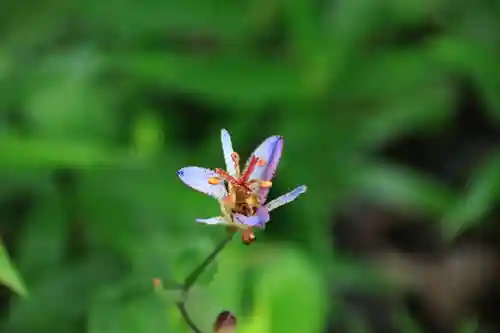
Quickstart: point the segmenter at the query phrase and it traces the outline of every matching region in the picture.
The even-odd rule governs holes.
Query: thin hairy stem
[[[213,261],[217,256],[233,238],[234,233],[232,230],[227,237],[223,239],[205,259],[188,275],[184,281],[184,289],[186,293],[190,290],[199,277],[204,271]]]
[[[200,276],[209,265],[214,261],[217,256],[225,247],[232,239],[235,232],[231,231],[228,236],[224,238],[204,260],[187,276],[182,285],[183,295],[182,300],[177,302],[176,303],[177,308],[187,324],[194,333],[204,333],[197,326],[189,315],[185,305],[189,291],[196,282]]]

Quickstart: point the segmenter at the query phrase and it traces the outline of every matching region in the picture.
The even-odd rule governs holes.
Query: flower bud
[[[222,311],[217,317],[215,321],[213,326],[214,330],[214,333],[234,333],[236,328],[237,320],[235,316],[229,311]]]

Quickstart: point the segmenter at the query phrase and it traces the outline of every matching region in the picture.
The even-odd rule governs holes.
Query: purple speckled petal
[[[267,204],[267,207],[269,211],[271,211],[296,199],[301,194],[306,192],[308,186],[302,185],[293,190],[273,200]]]
[[[252,216],[247,216],[240,214],[234,214],[234,218],[237,222],[253,227],[263,228],[266,222],[267,223],[270,219],[270,218],[268,210],[266,207],[261,207],[257,210],[257,214]]]
[[[281,154],[283,137],[279,136],[271,136],[262,142],[255,150],[250,156],[246,164],[245,169],[248,165],[252,157],[255,156],[266,161],[266,163],[262,166],[256,166],[254,170],[250,175],[249,180],[257,179],[261,180],[266,175],[269,168],[269,164],[273,161],[274,168],[275,170]],[[281,147],[279,150],[279,154],[275,154],[276,147]],[[270,172],[270,174],[274,172]]]
[[[227,192],[223,182],[217,185],[213,185],[208,182],[211,177],[219,177],[214,171],[199,167],[195,167],[191,166],[180,169],[177,174],[182,181],[187,185],[191,187],[196,190],[209,195],[221,201],[227,194]]]
[[[236,170],[235,165],[232,159],[232,153],[234,152],[231,139],[229,132],[225,129],[221,129],[221,141],[223,152],[223,154],[226,166],[226,170],[231,176],[235,176],[236,174]]]
[[[211,225],[222,224],[228,224],[225,218],[221,216],[216,216],[218,217],[214,217],[205,219],[196,219],[197,222]]]

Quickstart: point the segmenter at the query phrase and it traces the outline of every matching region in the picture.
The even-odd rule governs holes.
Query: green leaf
[[[408,169],[387,164],[383,164],[379,165],[375,164],[365,164],[364,168],[357,173],[354,182],[365,194],[375,196],[377,200],[399,205],[403,206],[403,208],[421,208],[425,213],[440,217],[450,206],[456,202],[456,196],[446,185],[442,184],[431,178]]]
[[[113,106],[114,97],[109,93],[108,89],[94,85],[95,78],[100,72],[100,56],[84,48],[76,51],[59,53],[45,59],[39,68],[33,72],[30,83],[33,88],[23,101],[23,108],[19,111],[30,127],[35,136],[51,139],[72,140],[77,140],[97,143],[112,138],[117,124],[117,113],[107,112],[109,108]]]
[[[262,268],[262,274],[258,280],[255,293],[256,303],[255,308],[257,312],[266,311],[265,315],[269,320],[269,332],[278,333],[295,333],[318,332],[323,328],[325,316],[325,293],[327,289],[315,268],[309,264],[307,259],[297,251],[281,249],[272,250],[268,248],[265,255],[269,258],[267,265]]]
[[[260,13],[254,4],[245,2],[238,2],[227,0],[214,2],[214,1],[185,0],[181,1],[150,1],[140,4],[130,0],[125,7],[122,2],[114,0],[105,2],[92,0],[86,5],[77,8],[85,13],[84,17],[90,21],[85,24],[97,34],[101,34],[105,31],[115,36],[124,36],[128,38],[149,38],[153,36],[163,36],[168,35],[185,37],[208,36],[215,35],[216,38],[240,38],[250,30],[256,22]]]
[[[500,154],[497,153],[490,158],[481,166],[474,170],[467,185],[465,193],[456,200],[456,202],[445,217],[443,223],[445,235],[450,239],[454,237],[461,231],[469,227],[474,226],[483,221],[489,211],[494,207],[495,203],[500,196],[500,177],[498,173],[500,166]]]
[[[109,67],[124,72],[138,82],[161,87],[178,89],[185,92],[199,94],[211,100],[234,104],[260,105],[265,102],[280,101],[297,98],[304,95],[299,74],[290,66],[283,65],[283,61],[265,61],[251,58],[244,54],[236,55],[221,55],[217,57],[205,56],[201,57],[160,53],[151,53],[138,52],[125,55],[113,56],[109,58]]]
[[[383,165],[369,164],[356,176],[355,182],[363,192],[369,195],[374,195],[379,200],[385,201],[391,204],[397,204],[407,208],[417,207],[421,209],[426,213],[436,216],[440,216],[455,202],[456,198],[453,192],[446,186],[438,182],[431,178],[408,169],[387,164]]]
[[[141,163],[139,159],[130,157],[125,153],[118,153],[97,145],[93,144],[77,142],[70,142],[62,140],[47,140],[39,138],[22,138],[17,136],[9,135],[0,137],[0,166],[5,167],[63,167],[88,168],[98,166],[106,166],[132,162],[139,165]]]
[[[22,296],[27,296],[27,291],[24,283],[21,278],[19,274],[12,264],[8,255],[2,242],[0,242],[0,282],[8,287],[18,294]]]
[[[432,46],[435,57],[441,61],[445,65],[450,67],[455,71],[461,71],[470,76],[477,88],[479,88],[478,92],[487,104],[487,109],[498,120],[500,116],[500,98],[498,92],[500,88],[500,68],[498,65],[498,52],[490,43],[491,38],[487,36],[486,40],[482,40],[473,36],[462,37],[454,36],[448,36],[437,40]]]

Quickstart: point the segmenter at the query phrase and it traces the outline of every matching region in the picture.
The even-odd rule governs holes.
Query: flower
[[[211,196],[219,201],[221,208],[222,216],[218,216],[204,219],[196,219],[198,223],[227,225],[241,229],[245,243],[249,243],[255,239],[252,228],[263,228],[270,219],[269,213],[279,207],[294,200],[307,189],[305,185],[300,186],[292,191],[266,203],[268,194],[272,184],[271,180],[275,174],[283,149],[283,136],[272,136],[263,141],[255,150],[247,162],[243,171],[240,171],[240,157],[233,149],[230,135],[227,130],[221,129],[221,136],[222,148],[226,166],[226,170],[218,169],[212,170],[204,168],[191,166],[180,169],[177,174],[183,182],[194,189]]]

